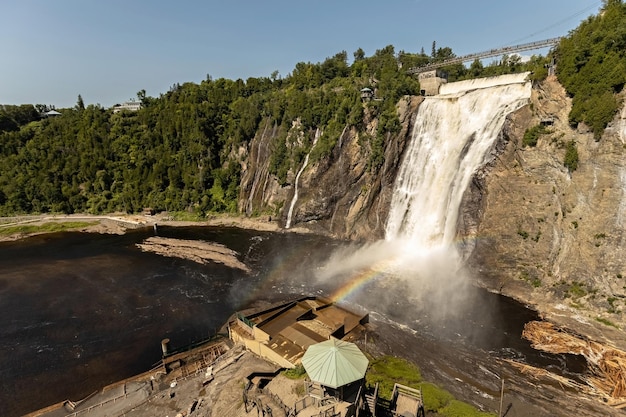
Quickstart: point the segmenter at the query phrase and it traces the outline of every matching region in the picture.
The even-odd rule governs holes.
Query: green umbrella
[[[348,384],[364,377],[369,363],[368,359],[364,355],[355,344],[332,338],[329,340],[310,346],[303,356],[301,361],[310,379],[323,385],[332,388],[337,388]]]

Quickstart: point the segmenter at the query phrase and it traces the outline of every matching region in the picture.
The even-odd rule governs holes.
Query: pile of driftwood
[[[588,373],[584,378],[590,389],[589,392],[599,396],[605,401],[613,405],[626,404],[626,352],[617,349],[562,330],[547,322],[535,322],[526,323],[522,336],[531,342],[533,348],[556,354],[571,354],[582,355],[588,363]]]

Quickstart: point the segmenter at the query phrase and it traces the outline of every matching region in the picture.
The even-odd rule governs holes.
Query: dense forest
[[[570,123],[575,126],[580,122],[585,122],[593,131],[597,140],[613,118],[620,105],[618,95],[622,90],[626,81],[626,7],[621,0],[606,0],[602,12],[583,21],[579,27],[562,40],[557,50],[559,80],[573,98],[573,107],[570,113]]]
[[[207,78],[199,83],[176,84],[159,97],[148,97],[143,90],[136,94],[143,107],[136,112],[126,111],[117,112],[94,105],[85,106],[80,95],[74,108],[58,109],[61,116],[42,118],[41,114],[50,108],[42,105],[3,105],[0,111],[0,215],[55,212],[74,213],[138,212],[145,207],[173,212],[186,211],[201,215],[213,212],[236,212],[243,155],[263,122],[277,127],[279,133],[271,144],[270,171],[282,185],[289,185],[289,171],[294,172],[311,147],[314,130],[323,132],[311,157],[315,160],[329,156],[345,126],[364,132],[364,114],[379,119],[376,134],[362,134],[359,142],[370,169],[377,170],[384,163],[385,136],[401,129],[395,105],[402,96],[419,94],[420,88],[415,76],[408,75],[407,68],[444,60],[454,56],[450,47],[437,48],[433,41],[431,54],[398,52],[390,45],[367,57],[362,49],[355,51],[350,63],[344,50],[320,63],[298,63],[289,75],[232,80]],[[623,88],[625,76],[626,13],[621,1],[610,0],[602,15],[590,18],[566,38],[557,49],[559,76],[574,100],[571,122],[585,121],[600,132],[618,108],[616,94]],[[444,68],[452,81],[468,78],[531,70],[535,79],[546,77],[548,58],[536,57],[525,63],[517,56],[504,56],[486,67],[478,60],[467,67],[460,64]],[[362,103],[359,90],[365,87],[373,88],[376,99]],[[302,130],[302,135],[287,135],[294,126]]]

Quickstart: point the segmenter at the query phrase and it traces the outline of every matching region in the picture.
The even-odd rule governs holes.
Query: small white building
[[[54,110],[51,110],[42,114],[43,117],[54,117],[61,116],[61,113]]]
[[[374,91],[371,89],[367,87],[360,89],[361,96],[361,100],[364,102],[372,100],[374,97]]]
[[[129,101],[121,104],[116,104],[118,105],[113,106],[113,113],[117,113],[123,110],[134,111],[138,111],[141,107],[141,102],[133,101]]]

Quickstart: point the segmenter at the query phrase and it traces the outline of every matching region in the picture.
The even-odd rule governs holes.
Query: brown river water
[[[163,228],[157,230],[160,236],[184,239],[197,239],[224,244],[238,253],[238,258],[251,269],[250,273],[216,264],[204,264],[142,252],[134,245],[155,234],[152,229],[135,230],[123,235],[64,233],[38,236],[0,245],[0,416],[18,416],[66,399],[78,400],[105,385],[149,369],[161,359],[160,340],[168,336],[174,348],[213,336],[231,314],[259,300],[278,301],[305,294],[330,295],[341,285],[341,277],[319,284],[312,277],[336,249],[347,244],[319,236],[264,232],[221,227]],[[524,323],[538,318],[533,311],[514,301],[476,289],[475,302],[466,306],[454,320],[443,321],[429,317],[429,303],[415,304],[400,287],[391,288],[382,282],[373,281],[345,302],[371,312],[372,321],[384,350],[412,358],[424,369],[424,374],[443,384],[464,386],[459,375],[467,375],[486,404],[493,403],[498,381],[480,383],[481,375],[493,376],[494,371],[488,369],[494,358],[512,358],[574,377],[584,370],[583,363],[571,357],[539,354],[520,336]],[[394,303],[380,303],[380,292],[393,293]]]

